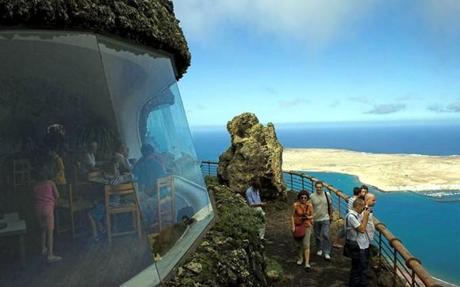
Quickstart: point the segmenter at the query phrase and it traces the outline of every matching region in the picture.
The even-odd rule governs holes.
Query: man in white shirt
[[[369,211],[364,202],[361,198],[357,198],[353,203],[353,209],[349,211],[346,217],[346,240],[350,242],[354,247],[352,254],[352,264],[350,272],[349,287],[359,286],[368,286],[367,272],[369,264],[369,249],[370,239],[366,231],[369,218]]]

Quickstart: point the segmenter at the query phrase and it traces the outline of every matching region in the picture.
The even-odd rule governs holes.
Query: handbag
[[[357,248],[355,247],[359,247],[355,241],[346,240],[343,249],[343,256],[350,258],[354,257],[353,256],[353,251]]]
[[[347,239],[348,216],[346,217],[345,236],[345,243],[343,249],[343,256],[350,258],[353,258],[353,252],[356,248],[360,248],[359,247],[356,241],[352,241]]]
[[[304,238],[305,236],[305,227],[304,223],[300,223],[302,224],[294,225],[295,229],[293,233],[293,235],[294,239],[298,239],[299,240]]]

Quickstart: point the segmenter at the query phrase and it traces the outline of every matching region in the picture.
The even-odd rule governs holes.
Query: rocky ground
[[[323,257],[317,256],[313,236],[311,243],[312,247],[311,250],[310,263],[313,268],[309,271],[296,264],[296,251],[292,236],[289,227],[289,222],[291,211],[290,207],[295,199],[295,194],[288,192],[288,202],[271,202],[266,208],[267,218],[265,253],[266,257],[274,259],[280,264],[283,270],[283,278],[277,282],[272,282],[271,286],[347,286],[351,263],[349,259],[345,258],[341,255],[342,249],[337,249],[333,248],[332,261],[326,261]],[[369,286],[392,286],[391,279],[388,274],[376,273],[373,269],[370,275],[370,282]],[[331,232],[334,239],[337,223],[333,223]]]

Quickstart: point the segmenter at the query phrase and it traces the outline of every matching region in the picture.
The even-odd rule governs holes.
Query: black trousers
[[[352,264],[350,272],[349,287],[361,287],[368,286],[368,279],[367,274],[369,266],[369,256],[370,258],[369,248],[365,249],[361,249],[355,251],[353,255],[352,260]]]

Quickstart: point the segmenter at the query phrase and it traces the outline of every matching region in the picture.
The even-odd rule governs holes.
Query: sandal
[[[53,255],[54,256],[48,256],[47,261],[49,263],[54,263],[59,261],[62,260],[62,257],[57,256]]]

